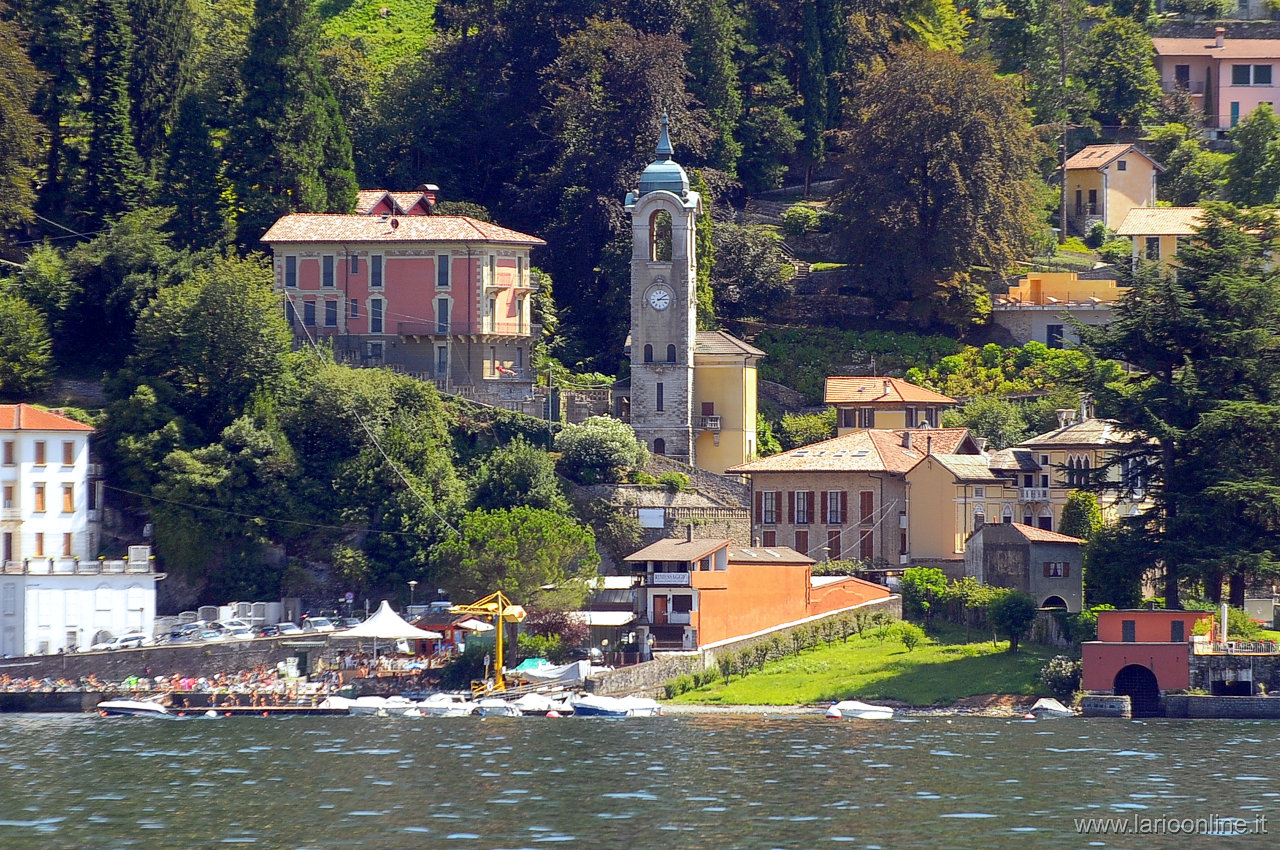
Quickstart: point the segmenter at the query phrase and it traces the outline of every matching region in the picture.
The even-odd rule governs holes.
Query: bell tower
[[[631,423],[637,435],[651,451],[690,464],[694,464],[694,357],[696,341],[696,258],[695,223],[702,203],[698,192],[690,191],[687,174],[674,160],[664,112],[655,160],[643,171],[637,190],[626,195],[625,208],[631,214],[633,241],[630,302],[631,332]]]

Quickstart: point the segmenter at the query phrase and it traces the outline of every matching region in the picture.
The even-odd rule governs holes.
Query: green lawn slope
[[[348,39],[361,42],[371,61],[381,70],[415,58],[422,52],[433,33],[435,0],[320,0],[316,6],[325,39],[337,41]]]
[[[1057,651],[1048,647],[1022,643],[1017,654],[1007,653],[1007,643],[966,642],[961,630],[948,630],[936,638],[928,638],[909,653],[894,636],[881,642],[873,633],[813,649],[766,664],[763,671],[690,691],[671,701],[677,703],[740,705],[780,705],[817,704],[853,698],[867,700],[887,699],[922,707],[954,702],[965,697],[988,694],[1034,695],[1041,689],[1038,683],[1039,670]]]

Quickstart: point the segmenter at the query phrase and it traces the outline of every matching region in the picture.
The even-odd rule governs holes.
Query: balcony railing
[[[540,334],[541,326],[526,322],[508,321],[491,322],[487,319],[477,322],[399,322],[396,326],[396,333],[401,336],[418,336],[443,337],[465,335],[490,334],[504,336],[535,336]]]
[[[74,558],[60,558],[38,557],[16,561],[10,560],[3,563],[3,574],[18,575],[97,575],[120,574],[147,574],[155,572],[153,562],[133,563],[122,559],[102,560],[82,560]]]
[[[1166,80],[1162,82],[1162,90],[1167,94],[1172,94],[1181,91],[1196,95],[1201,95],[1205,93],[1205,81],[1188,81]]]
[[[699,429],[701,430],[717,432],[721,430],[721,415],[707,415],[699,417]]]
[[[1050,500],[1050,488],[1044,487],[1025,487],[1021,489],[1021,501],[1026,502],[1046,502]]]
[[[16,521],[21,520],[21,511],[17,508],[4,508],[0,510],[0,521]]]

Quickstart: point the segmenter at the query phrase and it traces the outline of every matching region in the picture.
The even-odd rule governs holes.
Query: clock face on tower
[[[672,300],[672,294],[670,290],[664,286],[656,286],[650,290],[647,297],[649,305],[654,309],[660,311],[667,309],[670,305]]]

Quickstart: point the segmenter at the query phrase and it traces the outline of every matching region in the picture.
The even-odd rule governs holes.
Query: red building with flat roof
[[[1134,717],[1158,714],[1160,694],[1165,691],[1185,689],[1190,686],[1190,641],[1196,623],[1202,619],[1212,622],[1213,616],[1209,611],[1143,610],[1098,611],[1098,640],[1082,644],[1083,673],[1081,686],[1084,690],[1130,695]]]

